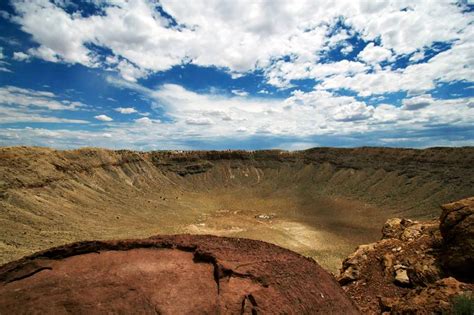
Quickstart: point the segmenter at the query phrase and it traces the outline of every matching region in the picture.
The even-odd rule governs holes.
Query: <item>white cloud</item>
[[[392,56],[392,55],[391,51],[385,48],[379,46],[375,46],[374,43],[369,43],[358,55],[357,57],[361,60],[368,64],[377,64],[383,61],[389,60]]]
[[[6,72],[11,73],[13,72],[9,69],[3,66],[2,65],[0,62],[0,72]]]
[[[369,118],[373,115],[374,109],[372,106],[368,106],[364,103],[360,102],[352,102],[352,103],[341,105],[337,110],[334,115],[334,119],[338,121],[347,121],[345,122],[354,121],[365,120]]]
[[[381,2],[340,0],[336,2],[300,1],[184,1],[164,0],[160,3],[179,25],[175,25],[157,12],[155,2],[142,0],[130,1],[117,1],[111,6],[104,7],[102,14],[84,16],[78,13],[69,14],[59,6],[44,0],[13,2],[18,14],[14,19],[39,45],[26,51],[28,55],[53,62],[79,63],[88,67],[100,67],[119,72],[124,80],[108,78],[110,84],[133,90],[152,101],[154,109],[162,109],[166,117],[162,123],[147,116],[124,123],[99,114],[96,119],[111,122],[103,125],[107,132],[93,135],[102,140],[105,134],[112,135],[109,139],[154,143],[171,138],[181,140],[198,138],[264,136],[303,137],[389,131],[398,128],[421,130],[433,124],[451,124],[456,127],[473,124],[472,99],[438,100],[427,94],[439,83],[458,81],[472,82],[474,77],[474,27],[471,14],[463,14],[460,7],[450,2],[422,0],[415,2],[406,0]],[[294,80],[313,79],[319,84],[310,92],[295,91],[288,99],[264,98],[268,91],[263,89],[258,92],[260,97],[252,97],[242,90],[233,90],[231,96],[221,92],[197,93],[175,84],[167,84],[151,89],[136,83],[139,79],[186,63],[218,67],[236,78],[256,69],[263,74],[268,83],[281,88],[288,88]],[[20,108],[24,113],[39,110],[76,110],[86,107],[80,102],[68,102],[49,92],[2,86],[0,90],[0,102],[7,108]],[[385,104],[371,106],[355,97],[337,95],[332,89],[349,89],[361,96],[373,96],[374,101],[386,93],[406,91],[409,97],[402,102],[402,107]],[[424,62],[400,68],[390,65],[381,67],[380,63],[410,56],[411,63],[422,60],[434,42],[450,42],[452,47]],[[348,41],[353,36],[370,43],[358,54],[358,60],[331,61],[325,57],[334,49],[342,47],[341,52],[346,54],[355,49]],[[112,53],[108,56],[98,56],[94,46],[103,47]],[[139,113],[132,107],[114,109],[123,114]],[[65,120],[61,117],[49,117],[36,113],[35,119]],[[83,142],[85,133],[67,133]],[[343,21],[348,29],[333,29],[338,21]],[[10,71],[0,63],[0,71]]]
[[[27,54],[23,52],[14,52],[13,55],[13,59],[19,61],[25,61],[30,59],[30,56]]]
[[[3,53],[3,47],[0,47],[0,72],[5,72],[12,73],[12,71],[6,67],[7,65],[8,67],[9,63],[5,61],[1,60],[5,58],[5,55]]]
[[[65,123],[82,124],[86,124],[89,122],[81,119],[73,119],[57,117],[46,114],[33,110],[26,108],[9,107],[0,105],[0,124],[27,122],[40,123]]]
[[[29,50],[29,54],[54,62],[80,63],[92,67],[101,65],[95,51],[85,44],[92,44],[110,49],[114,55],[103,65],[120,72],[123,78],[133,82],[154,72],[167,70],[174,66],[189,62],[202,66],[215,66],[227,70],[234,78],[254,69],[263,69],[268,76],[268,82],[277,86],[285,86],[293,78],[317,78],[334,75],[327,69],[338,64],[320,65],[320,56],[330,48],[345,42],[344,54],[350,50],[346,40],[356,32],[365,41],[380,40],[380,46],[369,45],[360,55],[361,60],[373,64],[391,58],[392,53],[398,56],[424,50],[435,42],[464,41],[472,28],[470,15],[462,13],[462,8],[454,3],[425,1],[389,1],[377,3],[348,1],[343,0],[332,3],[304,0],[295,3],[279,1],[270,2],[245,0],[222,3],[218,1],[183,1],[165,0],[161,2],[163,8],[179,23],[179,27],[171,25],[169,20],[158,13],[155,2],[140,0],[127,2],[116,1],[113,6],[106,6],[100,15],[83,16],[77,13],[69,14],[60,7],[44,0],[13,2],[18,15],[12,19],[20,24],[24,31],[31,34],[40,47]],[[332,32],[332,27],[341,18],[350,27],[349,31],[342,29]],[[291,61],[274,65],[274,61],[291,55]],[[343,77],[354,75],[354,68],[348,67],[349,72],[339,73]],[[430,76],[424,82],[432,81]],[[326,74],[318,75],[319,70]],[[461,66],[470,64],[463,62]]]
[[[416,52],[411,56],[409,60],[412,62],[417,62],[421,60],[425,57],[424,51],[418,51]]]
[[[137,113],[137,110],[135,108],[131,107],[125,107],[127,108],[121,107],[119,107],[115,109],[115,111],[120,112],[122,114],[128,114]]]
[[[135,82],[140,78],[146,77],[148,73],[148,71],[147,71],[142,68],[137,67],[131,63],[125,60],[121,60],[117,65],[116,67],[124,79],[128,80],[129,81]]]
[[[398,54],[407,54],[424,47],[429,47],[434,42],[450,41],[459,38],[460,34],[469,23],[470,18],[468,14],[461,14],[461,8],[453,3],[445,2],[419,1],[415,2],[407,1],[395,1],[380,3],[381,9],[376,12],[367,12],[363,7],[368,2],[360,2],[362,14],[354,14],[348,17],[348,22],[356,29],[361,30],[365,39],[372,40],[379,38],[383,47],[387,49],[392,49]]]
[[[123,81],[122,87],[132,88],[142,96],[153,100],[156,106],[165,111],[168,119],[163,122],[146,117],[126,122],[110,121],[99,130],[48,130],[35,128],[27,129],[0,129],[0,138],[3,143],[15,143],[51,145],[64,147],[71,146],[90,145],[125,148],[149,149],[164,148],[186,148],[185,143],[193,142],[210,143],[214,141],[231,141],[238,142],[255,137],[269,137],[273,139],[294,139],[286,141],[281,140],[281,145],[290,148],[289,141],[303,144],[295,147],[311,146],[311,137],[326,138],[349,137],[355,133],[360,137],[377,134],[377,143],[382,144],[396,141],[401,138],[412,139],[410,144],[416,143],[420,146],[434,145],[443,143],[439,137],[429,138],[426,133],[441,126],[463,129],[474,124],[473,98],[464,98],[445,100],[431,98],[431,104],[415,110],[408,110],[388,104],[382,104],[374,107],[349,96],[339,96],[327,91],[319,90],[309,92],[295,91],[288,99],[271,99],[229,96],[225,94],[204,93],[195,93],[177,85],[167,84],[152,90],[131,82]],[[450,144],[473,144],[468,140],[458,139]],[[413,138],[415,134],[425,135],[423,141]],[[380,139],[381,134],[387,135]]]
[[[272,99],[249,97],[237,97],[214,93],[200,94],[185,89],[178,85],[166,84],[155,90],[147,89],[140,85],[114,81],[110,81],[119,86],[133,89],[151,99],[160,110],[164,110],[172,122],[163,123],[145,132],[151,134],[158,132],[163,135],[169,135],[174,139],[189,138],[200,138],[231,137],[260,135],[298,137],[307,137],[317,135],[347,135],[357,132],[364,133],[369,132],[392,131],[399,128],[420,129],[427,124],[443,124],[468,125],[473,123],[473,109],[466,105],[473,101],[464,98],[449,101],[433,99],[433,103],[429,106],[413,111],[387,104],[373,107],[350,96],[339,96],[324,90],[317,90],[310,92],[295,91],[288,99]]]
[[[344,46],[341,50],[341,53],[346,54],[348,54],[352,52],[354,48],[353,46],[349,44],[349,45]]]
[[[194,118],[193,117],[185,119],[185,123],[189,125],[197,125],[199,126],[212,125],[213,123],[212,119],[200,117]]]
[[[437,55],[425,63],[416,64],[410,65],[403,69],[394,70],[386,69],[379,69],[371,73],[362,72],[352,76],[342,74],[327,78],[322,84],[322,87],[335,89],[344,88],[353,90],[364,96],[401,91],[413,91],[417,93],[434,89],[436,81],[444,82],[459,81],[472,81],[474,77],[474,67],[470,66],[474,63],[474,56],[471,52],[474,48],[474,42],[466,41],[458,41],[452,48]]]
[[[67,118],[58,116],[63,111],[76,111],[80,109],[86,109],[88,106],[80,102],[59,99],[59,97],[53,93],[48,91],[40,91],[31,89],[27,89],[11,86],[0,87],[0,123],[36,122],[49,123],[66,123],[83,124],[88,122],[84,120]]]
[[[57,62],[61,60],[60,55],[52,49],[48,47],[44,46],[41,46],[37,48],[32,48],[28,49],[28,51],[29,55],[52,62]]]
[[[244,97],[249,95],[249,93],[245,91],[241,90],[233,89],[235,90],[231,90],[231,92],[235,95]]]
[[[94,116],[95,119],[102,121],[109,122],[114,120],[110,117],[106,115],[102,114],[100,115]]]
[[[403,104],[402,109],[409,110],[417,110],[428,106],[432,104],[433,102],[431,95],[421,95],[412,98],[406,99],[403,100]]]
[[[280,61],[275,63],[267,70],[266,74],[268,78],[268,82],[278,87],[287,87],[291,86],[290,81],[293,80],[306,79],[310,78],[319,80],[338,75],[350,76],[367,71],[368,67],[361,62],[357,62],[345,60],[331,63],[299,63]]]
[[[147,117],[143,117],[141,118],[135,119],[135,122],[139,124],[145,125],[149,125],[153,124],[154,121]]]
[[[4,86],[0,88],[0,104],[23,107],[34,107],[52,110],[65,110],[74,111],[86,107],[86,105],[78,101],[71,102],[67,100],[59,100],[57,96],[54,93],[46,91],[39,91],[30,89],[26,89],[12,86]]]

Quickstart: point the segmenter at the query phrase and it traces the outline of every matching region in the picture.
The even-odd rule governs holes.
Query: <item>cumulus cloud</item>
[[[350,45],[346,45],[341,49],[341,53],[346,54],[348,54],[352,52],[354,48],[353,46],[349,44]]]
[[[339,107],[334,115],[334,119],[340,121],[345,121],[345,122],[365,120],[373,116],[374,109],[372,106],[368,106],[364,103],[360,102],[353,102]]]
[[[422,95],[411,98],[405,99],[403,100],[403,104],[402,108],[406,110],[417,110],[428,106],[432,104],[433,102],[431,95],[425,95]]]
[[[445,144],[446,138],[429,137],[430,132],[438,130],[439,126],[449,126],[450,130],[459,130],[457,138],[453,138],[449,145],[465,145],[471,143],[468,139],[459,138],[463,130],[474,124],[474,109],[468,105],[473,103],[473,98],[465,98],[442,100],[433,98],[430,105],[414,110],[409,110],[389,104],[381,104],[373,107],[350,96],[340,96],[328,91],[318,90],[308,92],[296,91],[286,99],[266,99],[230,96],[226,94],[196,93],[177,85],[168,84],[152,90],[134,84],[124,83],[130,88],[155,102],[159,108],[166,111],[170,119],[162,123],[146,116],[129,122],[120,122],[110,121],[99,130],[48,130],[35,128],[29,129],[0,129],[0,138],[3,143],[30,143],[34,140],[34,144],[53,145],[63,147],[85,145],[101,145],[109,147],[146,149],[167,148],[190,148],[185,144],[193,141],[197,146],[222,140],[221,149],[230,143],[239,144],[257,138],[288,139],[279,141],[287,147],[289,142],[314,143],[314,139],[318,139],[318,143],[329,144],[332,139],[350,139],[345,145],[358,145],[367,144],[367,138],[374,145],[405,143],[414,146]],[[355,132],[359,136],[351,137]],[[223,120],[227,116],[231,120]]]
[[[330,63],[316,63],[314,64],[310,62],[304,63],[298,63],[282,61],[276,62],[265,71],[268,78],[268,82],[273,85],[280,87],[287,87],[291,86],[291,80],[308,79],[316,79],[325,81],[326,78],[330,78],[339,75],[344,77],[346,76],[350,76],[361,73],[365,73],[369,69],[366,65],[360,62],[355,61],[341,60],[341,61]]]
[[[425,63],[413,64],[405,68],[393,71],[389,69],[379,69],[371,73],[364,72],[358,73],[352,76],[342,74],[333,76],[326,79],[321,83],[322,87],[329,89],[338,89],[342,88],[354,90],[362,96],[368,96],[374,94],[381,94],[402,91],[413,91],[417,93],[434,89],[437,81],[442,82],[463,81],[472,82],[474,75],[474,67],[470,66],[474,61],[474,56],[470,52],[474,47],[474,43],[467,41],[460,41],[450,49],[435,56]]]
[[[465,105],[471,101],[465,98],[454,100],[433,100],[431,105],[414,111],[388,104],[372,106],[351,96],[341,96],[325,90],[315,90],[310,92],[294,91],[291,96],[285,99],[228,96],[224,94],[208,93],[197,93],[174,84],[166,84],[152,90],[136,84],[131,84],[124,81],[110,81],[123,88],[132,89],[153,101],[155,107],[165,111],[172,122],[163,123],[157,126],[161,134],[169,133],[175,138],[186,137],[211,138],[217,135],[221,137],[253,136],[264,134],[270,136],[306,137],[318,135],[329,135],[333,134],[346,135],[356,132],[362,133],[391,130],[398,128],[418,129],[427,124],[448,123],[459,125],[468,125],[473,122],[471,108]],[[150,129],[148,133],[158,132]]]
[[[412,57],[411,55],[409,60],[412,62],[416,62],[423,59],[425,56],[424,51],[418,51],[416,52],[412,55]]]
[[[151,119],[147,117],[141,117],[143,118],[139,118],[134,120],[136,124],[137,123],[143,125],[150,125],[154,123],[154,120]]]
[[[112,121],[114,120],[110,117],[106,115],[102,114],[100,115],[94,116],[94,118],[101,121],[108,122]]]
[[[30,59],[30,56],[27,54],[23,52],[14,52],[13,55],[13,59],[17,61],[25,61]]]
[[[339,44],[346,45],[341,52],[348,53],[351,48],[345,41],[355,33],[369,43],[359,55],[360,60],[371,65],[415,52],[421,52],[436,42],[453,42],[460,43],[472,34],[471,18],[462,11],[462,7],[450,2],[411,1],[390,1],[373,4],[367,1],[358,2],[345,0],[334,3],[317,2],[309,0],[296,3],[275,2],[236,1],[223,3],[212,1],[181,1],[163,0],[160,4],[150,1],[141,0],[126,2],[118,1],[111,5],[105,6],[98,2],[102,12],[86,16],[73,12],[67,12],[60,6],[45,0],[13,2],[17,14],[12,19],[40,45],[29,50],[28,54],[53,62],[79,63],[91,67],[103,66],[118,71],[124,79],[134,82],[154,72],[167,70],[174,66],[189,63],[207,67],[216,66],[229,72],[235,78],[250,71],[263,69],[267,75],[268,82],[279,87],[289,86],[291,80],[300,78],[331,79],[328,85],[336,85],[333,80],[342,81],[364,71],[358,63],[342,65],[335,63],[320,65],[321,54]],[[106,48],[112,52],[106,62],[102,62],[90,44]],[[332,32],[333,26],[342,18],[350,31],[342,29]],[[427,65],[429,72],[438,72],[441,63]],[[432,85],[436,77],[428,76],[423,82],[425,86]],[[162,16],[157,9],[159,4],[170,16]],[[390,80],[400,74],[386,70]],[[468,60],[463,60],[458,68],[469,65]],[[453,77],[461,77],[454,70],[449,72]],[[388,89],[405,89],[399,85]],[[280,61],[290,55],[291,61]],[[336,71],[330,71],[335,67],[341,67]]]
[[[429,129],[436,125],[449,124],[459,128],[474,124],[472,99],[440,100],[429,95],[438,83],[472,82],[474,77],[474,57],[472,13],[463,13],[462,5],[439,1],[345,1],[329,2],[305,0],[295,2],[275,1],[184,1],[164,0],[159,3],[145,0],[116,1],[111,6],[99,1],[94,3],[101,10],[82,14],[71,7],[67,11],[57,1],[33,0],[13,2],[16,14],[10,18],[32,37],[37,46],[13,55],[14,60],[27,60],[28,56],[49,61],[97,67],[118,72],[123,79],[112,76],[107,78],[109,84],[134,91],[150,101],[153,109],[164,115],[162,123],[151,116],[122,122],[102,114],[94,118],[110,123],[100,125],[106,130],[66,134],[78,141],[86,141],[88,134],[94,135],[91,139],[122,139],[128,143],[153,143],[175,139],[210,139],[216,135],[236,139],[267,136],[295,138],[336,135],[363,134],[389,131],[395,128],[412,132]],[[189,63],[203,67],[214,67],[231,75],[234,79],[255,71],[276,88],[290,88],[297,80],[312,79],[315,85],[314,90],[295,90],[287,99],[268,98],[268,89],[262,89],[254,96],[236,88],[229,93],[214,91],[206,93],[191,91],[178,84],[163,84],[152,89],[141,85],[140,80],[158,72]],[[0,104],[8,109],[17,108],[17,115],[40,110],[72,111],[87,108],[83,103],[63,100],[53,93],[12,87],[0,87]],[[383,94],[405,91],[408,96],[399,107],[389,104],[369,105],[375,102],[384,102]],[[429,53],[430,47],[439,42],[450,43],[447,49],[434,55]],[[347,61],[330,57],[334,50],[357,56]],[[131,107],[119,107],[114,110],[124,114],[146,115]],[[36,112],[36,119],[62,120],[67,118],[46,116]],[[352,91],[351,96],[339,95],[341,89]],[[0,61],[0,71],[8,71],[5,61]],[[400,65],[394,61],[409,58],[408,63]]]
[[[373,43],[369,43],[358,55],[357,57],[361,60],[369,64],[377,64],[383,61],[389,60],[392,56],[392,55],[391,51],[383,47],[373,45],[375,44]]]
[[[135,82],[140,78],[146,77],[148,73],[148,71],[142,68],[140,68],[129,62],[125,60],[121,60],[116,66],[117,70],[119,71],[123,78],[129,81]]]
[[[137,113],[137,110],[135,108],[131,107],[125,107],[127,108],[121,107],[119,107],[115,109],[115,111],[120,112],[122,114],[130,114]]]

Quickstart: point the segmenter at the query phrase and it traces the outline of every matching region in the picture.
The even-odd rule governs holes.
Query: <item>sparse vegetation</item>
[[[471,292],[471,294],[463,294],[455,296],[452,299],[452,314],[455,315],[473,315],[474,313],[474,296]]]

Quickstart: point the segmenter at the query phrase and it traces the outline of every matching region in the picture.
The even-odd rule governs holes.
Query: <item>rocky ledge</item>
[[[288,250],[264,242],[244,239],[207,236],[178,235],[174,236],[158,236],[147,239],[99,242],[81,242],[44,251],[0,267],[0,314],[37,313],[86,313],[191,314],[338,314],[359,314],[358,310],[331,275],[313,261]]]
[[[473,292],[474,286],[474,197],[441,206],[443,211],[439,220],[421,222],[397,218],[388,220],[382,229],[383,239],[375,243],[360,246],[344,261],[338,280],[362,312],[375,313],[410,314],[443,314],[452,312],[456,300],[464,299],[472,310],[474,298]]]

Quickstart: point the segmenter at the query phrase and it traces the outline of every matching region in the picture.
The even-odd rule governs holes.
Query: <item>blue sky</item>
[[[168,0],[104,1],[30,0],[26,1],[1,1],[0,6],[0,145],[36,145],[69,148],[92,146],[148,150],[163,149],[260,149],[267,148],[302,149],[317,146],[392,146],[402,147],[465,146],[474,144],[474,5],[468,1],[339,1],[332,3],[325,1],[184,1]]]

